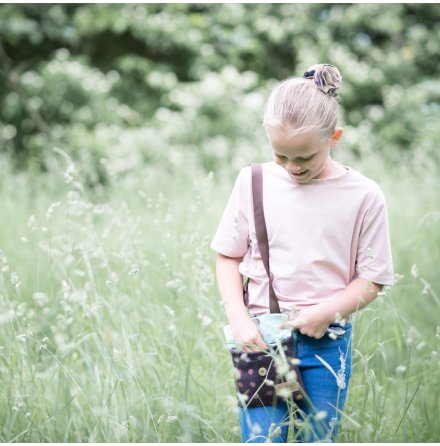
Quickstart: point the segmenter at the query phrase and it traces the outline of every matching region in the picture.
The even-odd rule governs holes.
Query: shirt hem
[[[390,280],[389,278],[377,278],[365,277],[365,275],[357,275],[356,278],[362,278],[371,282],[375,283],[379,285],[388,286],[394,286],[395,283],[394,278]]]

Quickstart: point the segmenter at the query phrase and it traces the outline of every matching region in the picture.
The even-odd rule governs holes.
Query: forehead
[[[289,130],[273,129],[268,128],[266,131],[273,149],[277,152],[283,154],[293,154],[308,153],[316,150],[320,146],[318,137],[314,131],[308,131],[303,133],[295,134],[292,136],[289,135]]]

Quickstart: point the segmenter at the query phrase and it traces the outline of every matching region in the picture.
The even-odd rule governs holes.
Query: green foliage
[[[70,4],[36,5],[0,4],[0,81],[5,87],[0,93],[0,134],[2,150],[12,154],[20,165],[47,169],[47,152],[60,145],[75,159],[81,158],[81,151],[91,151],[90,184],[106,183],[100,160],[103,155],[110,156],[111,148],[93,144],[78,148],[77,139],[93,140],[97,127],[118,128],[120,132],[139,133],[144,128],[156,129],[158,115],[169,118],[176,128],[186,125],[186,135],[176,130],[171,138],[189,142],[196,157],[207,170],[221,168],[223,153],[230,162],[244,140],[249,141],[260,118],[264,101],[273,82],[291,75],[300,75],[310,64],[327,61],[340,67],[345,81],[341,94],[345,111],[344,123],[353,130],[346,148],[358,156],[371,153],[367,146],[393,160],[401,155],[418,158],[420,152],[438,160],[436,142],[440,139],[437,123],[439,116],[437,71],[440,51],[439,12],[437,5],[423,4],[257,4]],[[139,152],[138,158],[144,158],[142,144],[135,142],[129,152]],[[151,139],[164,140],[162,128]],[[366,126],[369,132],[367,143],[361,129]]]

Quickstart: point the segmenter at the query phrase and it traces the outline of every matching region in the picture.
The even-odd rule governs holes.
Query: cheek
[[[325,156],[319,156],[310,163],[311,168],[317,168],[321,167],[326,163],[327,159],[327,157]]]
[[[284,166],[285,165],[285,161],[284,160],[279,158],[275,155],[273,155],[273,159],[275,163],[281,166]]]

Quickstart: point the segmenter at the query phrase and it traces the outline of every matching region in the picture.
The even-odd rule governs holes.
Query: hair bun
[[[315,84],[318,89],[331,96],[337,96],[337,91],[340,87],[342,83],[342,77],[339,71],[335,66],[328,64],[319,64],[311,66],[304,74],[303,77],[307,79],[313,79]]]

